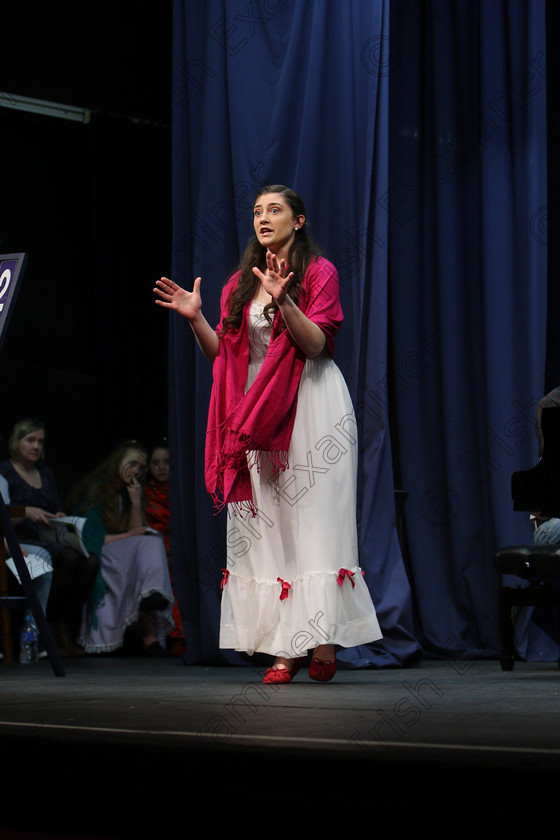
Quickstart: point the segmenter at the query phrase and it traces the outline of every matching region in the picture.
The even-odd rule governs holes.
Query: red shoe
[[[336,672],[336,658],[332,661],[325,661],[313,657],[309,665],[309,677],[314,680],[325,682],[330,681],[334,676]]]
[[[264,672],[263,679],[263,683],[268,684],[284,684],[289,683],[298,672],[300,670],[304,660],[302,659],[297,659],[293,661],[291,669],[284,668],[280,669],[273,666],[269,668]]]

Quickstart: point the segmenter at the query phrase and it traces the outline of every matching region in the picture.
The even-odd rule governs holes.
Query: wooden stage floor
[[[303,670],[289,686],[263,686],[258,668],[186,666],[174,659],[146,660],[139,657],[89,657],[64,661],[66,676],[54,676],[47,659],[34,666],[0,664],[0,730],[3,802],[0,837],[162,838],[196,829],[200,815],[215,828],[228,827],[278,833],[271,815],[280,812],[303,829],[333,831],[341,820],[365,816],[377,828],[381,819],[394,822],[395,827],[457,830],[484,826],[525,827],[555,821],[560,777],[560,672],[556,663],[517,663],[511,672],[502,672],[498,661],[422,661],[413,668],[382,670],[340,670],[330,684],[313,683]],[[32,775],[34,807],[30,808],[20,782]]]

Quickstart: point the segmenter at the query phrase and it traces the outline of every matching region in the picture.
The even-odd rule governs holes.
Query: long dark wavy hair
[[[75,515],[83,514],[93,508],[98,508],[105,527],[109,533],[122,533],[128,530],[128,523],[130,512],[130,502],[125,484],[119,472],[119,466],[129,451],[141,454],[147,463],[148,454],[144,446],[135,440],[126,440],[117,446],[105,461],[80,480],[70,493],[67,503],[67,508]]]
[[[229,303],[230,315],[222,321],[222,334],[230,330],[234,331],[238,329],[241,323],[243,310],[247,302],[253,298],[260,282],[253,272],[252,268],[257,267],[264,273],[266,269],[266,247],[260,244],[255,235],[250,241],[242,257],[238,268],[241,272],[240,278],[231,296]],[[310,262],[315,257],[320,255],[320,249],[309,234],[307,221],[296,231],[288,256],[289,271],[294,272],[287,289],[290,297],[297,304],[300,297],[302,282]],[[256,196],[252,206],[255,206],[259,198],[265,194],[276,193],[280,194],[291,208],[294,218],[300,215],[306,216],[306,210],[302,199],[295,191],[283,185],[269,185],[261,189]],[[264,307],[264,313],[271,324],[278,309],[277,305],[274,301]]]

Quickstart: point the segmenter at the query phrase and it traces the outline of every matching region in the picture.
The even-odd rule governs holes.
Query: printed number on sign
[[[12,277],[11,269],[6,268],[0,276],[0,314],[2,313],[4,306],[2,299],[7,293],[9,288]]]

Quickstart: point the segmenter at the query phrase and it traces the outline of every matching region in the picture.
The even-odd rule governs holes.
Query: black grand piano
[[[512,475],[511,488],[514,510],[535,513],[540,513],[542,518],[560,517],[560,406],[542,408],[541,427],[544,444],[541,458],[534,468],[516,472]]]

